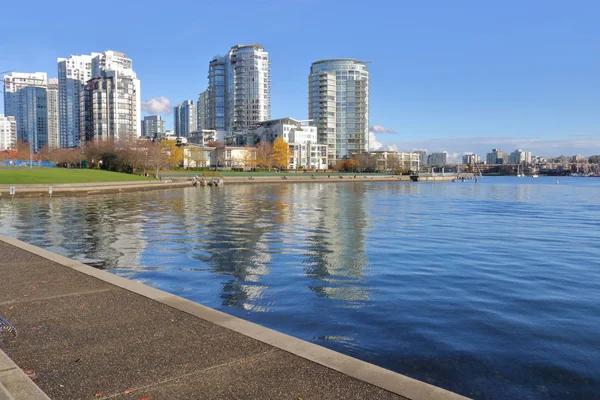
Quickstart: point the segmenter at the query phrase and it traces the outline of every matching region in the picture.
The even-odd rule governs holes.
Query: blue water
[[[252,185],[158,191],[71,198],[1,200],[0,205],[0,232],[243,318],[477,399],[600,399],[600,178],[558,178],[514,178],[484,178],[478,183],[328,183]]]

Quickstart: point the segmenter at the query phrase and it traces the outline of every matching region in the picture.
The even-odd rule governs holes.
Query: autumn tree
[[[189,155],[189,160],[190,160],[194,163],[194,167],[197,168],[204,167],[207,161],[211,161],[207,158],[205,149],[197,147],[191,147],[188,149]]]
[[[270,170],[273,165],[273,161],[272,157],[273,153],[273,148],[268,142],[262,141],[257,145],[256,152],[256,161],[257,165],[263,168],[268,168],[270,172]]]
[[[243,163],[245,168],[254,168],[257,164],[256,153],[255,149],[247,145],[244,148],[244,150],[242,160]]]
[[[273,165],[278,168],[286,168],[289,166],[290,152],[289,145],[280,135],[275,141],[272,148],[272,153]]]

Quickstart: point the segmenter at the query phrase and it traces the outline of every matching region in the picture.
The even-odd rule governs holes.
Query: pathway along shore
[[[456,394],[243,320],[139,283],[88,266],[9,237],[0,236],[0,314],[19,330],[18,337],[0,333],[0,398],[46,399],[44,393],[55,399],[231,399],[383,399],[456,400],[465,398]]]
[[[132,191],[166,189],[192,186],[192,182],[186,178],[179,178],[174,180],[127,182],[93,183],[61,184],[38,184],[14,185],[0,184],[0,200],[15,197],[40,197],[86,195]],[[355,178],[351,176],[344,176],[340,179],[339,175],[331,174],[330,178],[319,176],[313,179],[308,173],[295,176],[288,175],[274,176],[257,176],[250,180],[247,176],[241,177],[235,177],[227,176],[222,178],[225,184],[278,184],[318,182],[326,183],[371,182],[410,182],[410,176],[396,176],[388,175],[374,176],[357,174]],[[11,194],[11,187],[14,187],[14,194]],[[208,177],[203,179],[210,180],[213,178]]]

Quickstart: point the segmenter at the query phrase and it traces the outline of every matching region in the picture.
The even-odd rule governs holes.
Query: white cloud
[[[148,113],[153,114],[166,114],[171,112],[172,108],[170,100],[164,97],[160,96],[161,97],[153,97],[147,100],[142,102],[141,106],[142,110]]]
[[[371,126],[369,130],[372,132],[381,133],[389,133],[394,134],[396,133],[393,129],[385,127],[381,125],[376,124],[372,126]]]
[[[372,132],[369,132],[369,150],[380,150],[383,146],[383,144],[381,142],[377,141],[376,135]]]
[[[374,150],[398,151],[398,148],[396,144],[394,144],[386,145],[379,141],[377,139],[376,135],[372,131],[370,132],[369,133],[369,150],[373,151]]]

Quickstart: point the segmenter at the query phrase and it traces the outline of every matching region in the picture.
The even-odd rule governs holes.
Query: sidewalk
[[[0,334],[0,347],[52,399],[232,399],[464,399],[458,395],[208,308],[181,298],[76,262],[13,239],[0,236],[0,313],[20,331],[18,337]]]

